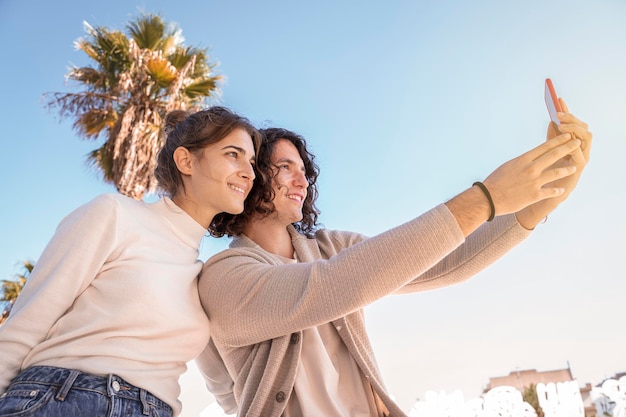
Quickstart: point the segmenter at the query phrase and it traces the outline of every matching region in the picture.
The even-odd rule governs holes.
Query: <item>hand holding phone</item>
[[[562,112],[561,104],[560,103],[553,84],[550,78],[545,79],[545,100],[548,111],[550,118],[557,126],[560,122],[557,116],[557,112]]]

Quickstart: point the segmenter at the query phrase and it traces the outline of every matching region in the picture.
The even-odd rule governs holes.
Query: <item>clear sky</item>
[[[62,216],[99,194],[114,191],[86,167],[84,156],[98,144],[79,141],[68,122],[43,109],[42,93],[75,90],[63,80],[70,64],[86,65],[86,57],[73,49],[73,42],[84,34],[82,22],[120,29],[141,10],[158,13],[181,27],[187,44],[210,48],[210,56],[226,79],[218,102],[244,114],[259,126],[281,125],[306,136],[321,165],[320,192],[321,221],[327,228],[351,230],[372,235],[409,220],[487,176],[493,168],[544,141],[548,117],[543,100],[543,80],[550,76],[572,112],[588,123],[595,137],[592,159],[575,193],[527,241],[467,283],[432,292],[384,298],[367,308],[369,330],[388,388],[406,411],[427,390],[463,390],[467,399],[478,396],[490,378],[519,369],[553,370],[569,366],[580,383],[596,383],[626,368],[624,237],[626,231],[624,170],[626,103],[626,4],[623,0],[433,1],[214,1],[174,2],[161,0],[92,2],[73,0],[59,2],[0,0],[0,121],[3,151],[0,155],[0,179],[4,195],[0,210],[0,278],[7,278],[18,272],[20,259],[37,259]],[[193,371],[183,379],[184,417],[194,416],[213,400]],[[226,241],[206,238],[202,248],[203,259],[225,247]]]

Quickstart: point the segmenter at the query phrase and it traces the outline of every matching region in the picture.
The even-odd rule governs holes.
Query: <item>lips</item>
[[[302,203],[304,199],[304,196],[299,194],[287,194],[286,197],[295,201]]]
[[[232,184],[228,184],[229,188],[230,188],[239,193],[245,196],[247,193],[247,187],[243,187],[236,185]]]

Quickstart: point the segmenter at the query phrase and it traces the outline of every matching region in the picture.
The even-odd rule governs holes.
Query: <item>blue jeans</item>
[[[45,366],[34,366],[24,370],[13,380],[5,393],[0,396],[0,417],[141,417],[145,416],[156,417],[172,417],[172,408],[158,398],[143,389],[135,387],[116,375],[99,376],[83,373],[77,370]]]

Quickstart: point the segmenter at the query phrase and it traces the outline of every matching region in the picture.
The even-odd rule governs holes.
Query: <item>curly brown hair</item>
[[[261,137],[261,144],[257,153],[257,161],[255,167],[256,176],[253,187],[245,202],[244,212],[237,215],[230,215],[223,213],[220,223],[216,223],[214,228],[210,230],[211,234],[218,237],[225,235],[232,236],[240,235],[243,231],[245,225],[256,215],[267,216],[273,213],[275,209],[273,202],[275,195],[272,184],[272,180],[275,175],[275,170],[271,162],[271,157],[274,151],[275,145],[281,139],[287,140],[294,145],[303,161],[305,169],[305,175],[308,182],[307,195],[304,201],[302,211],[303,216],[302,220],[293,224],[297,231],[309,237],[313,235],[318,226],[317,222],[320,212],[315,203],[318,196],[317,179],[319,175],[319,168],[315,162],[315,157],[307,148],[306,140],[302,136],[283,128],[268,128],[259,130]]]

